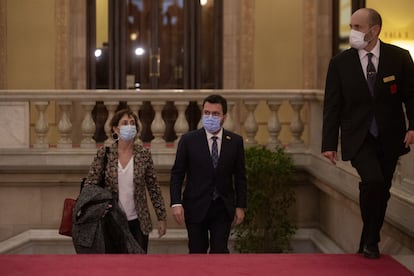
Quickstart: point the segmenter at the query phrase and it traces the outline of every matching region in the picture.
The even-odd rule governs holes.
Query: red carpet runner
[[[395,275],[402,276],[414,274],[389,256],[382,255],[380,259],[376,260],[365,259],[361,255],[351,254],[234,254],[230,255],[0,255],[0,275],[5,276],[17,275],[44,276],[67,276],[82,275],[93,276],[120,275],[124,276],[133,275],[184,275],[198,276],[203,275],[222,275],[226,276],[235,275],[276,275],[280,276],[311,275],[328,275],[343,276],[356,275],[360,276],[371,275]]]

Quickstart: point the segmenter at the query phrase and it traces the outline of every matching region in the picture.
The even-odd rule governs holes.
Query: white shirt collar
[[[377,39],[377,42],[373,49],[370,51],[376,58],[379,58],[380,54],[380,41],[381,40]],[[359,58],[362,59],[366,56],[369,52],[367,51],[364,49],[360,49],[359,51],[358,49]]]
[[[208,132],[205,130],[207,137],[208,142],[211,138],[211,137],[215,136],[219,137],[218,138],[219,141],[222,137],[223,132],[223,128],[221,127],[219,132],[216,134],[212,134]]]

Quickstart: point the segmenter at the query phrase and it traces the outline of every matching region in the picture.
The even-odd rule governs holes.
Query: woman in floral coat
[[[91,165],[85,184],[92,184],[99,185],[103,167],[105,154],[107,157],[107,162],[105,170],[105,175],[104,188],[111,192],[121,208],[125,213],[128,221],[129,229],[142,248],[147,252],[148,244],[148,238],[152,228],[151,218],[147,201],[146,191],[148,191],[150,198],[158,220],[158,230],[159,238],[166,234],[166,212],[164,200],[159,186],[156,180],[152,157],[150,151],[135,142],[138,130],[138,117],[129,109],[122,109],[115,113],[110,123],[111,127],[112,137],[115,142],[110,146],[106,153],[105,147],[99,149],[95,158]]]

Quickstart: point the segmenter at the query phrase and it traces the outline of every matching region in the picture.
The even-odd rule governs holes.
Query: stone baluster
[[[114,115],[116,109],[119,103],[119,102],[112,101],[104,102],[104,104],[108,112],[108,116],[106,121],[104,125],[105,135],[106,133],[107,138],[104,143],[107,146],[113,143],[113,141],[110,123]]]
[[[188,123],[185,116],[185,112],[188,105],[188,101],[177,101],[176,100],[175,105],[178,111],[178,115],[174,126],[175,133],[176,131],[177,139],[175,140],[175,144],[177,144],[182,135],[188,131],[189,129]]]
[[[48,139],[47,141],[47,136],[49,128],[47,120],[45,118],[45,112],[50,102],[46,101],[35,101],[34,104],[39,114],[38,119],[35,125],[35,127],[36,143],[32,146],[35,148],[48,148],[49,146]]]
[[[295,99],[289,100],[289,102],[293,110],[293,116],[290,127],[292,138],[290,143],[289,146],[294,147],[300,147],[304,146],[304,141],[303,143],[302,137],[301,139],[304,129],[304,124],[301,118],[301,111],[304,105],[304,101],[301,97],[300,99]]]
[[[60,137],[58,141],[57,148],[71,148],[72,146],[71,131],[72,133],[72,124],[70,120],[70,114],[69,116],[71,105],[72,107],[72,102],[70,101],[58,101],[57,104],[61,110],[60,119],[57,126],[57,129],[60,135]]]
[[[202,102],[197,102],[197,104],[201,112],[201,117],[197,125],[197,127],[198,129],[203,127],[202,119],[203,117],[203,102],[201,101]]]
[[[269,134],[269,140],[268,138],[267,148],[270,150],[275,150],[276,148],[281,146],[281,141],[279,140],[279,136],[281,129],[281,127],[279,119],[278,111],[282,103],[282,100],[268,100],[267,104],[271,112],[270,117],[269,117],[267,126]]]
[[[137,117],[138,119],[138,125],[137,136],[136,143],[142,143],[141,139],[139,138],[142,130],[142,125],[139,116],[139,110],[142,104],[142,101],[130,101],[132,102],[128,102],[128,104],[130,108]]]
[[[165,146],[165,140],[163,139],[163,135],[165,131],[165,123],[162,118],[162,111],[165,104],[165,101],[152,101],[151,103],[153,107],[155,112],[155,116],[153,122],[152,120],[151,128],[154,138],[151,142],[151,147],[156,147]]]
[[[80,145],[81,148],[95,148],[96,146],[96,142],[93,138],[96,128],[96,126],[93,120],[92,115],[92,111],[96,103],[95,101],[88,101],[86,102],[81,102],[81,106],[82,106],[85,112],[83,120],[81,124],[81,126],[82,134],[83,138]]]
[[[248,100],[244,101],[244,103],[248,112],[248,114],[246,120],[244,124],[246,135],[245,143],[247,147],[253,146],[257,144],[257,142],[255,139],[256,134],[258,130],[258,125],[255,118],[254,113],[255,110],[257,105],[258,105],[258,101],[256,100]]]
[[[226,119],[223,126],[224,128],[230,131],[234,131],[235,128],[233,118],[232,120],[233,111],[235,104],[235,102],[233,101],[228,101],[228,103],[227,114]]]

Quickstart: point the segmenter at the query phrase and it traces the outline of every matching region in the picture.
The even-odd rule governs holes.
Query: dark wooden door
[[[92,89],[215,89],[222,88],[222,0],[88,0],[88,49],[89,53],[88,66],[88,87]],[[145,102],[139,111],[143,127],[141,134],[141,138],[144,142],[152,139],[150,124],[154,115],[150,102]],[[167,129],[164,138],[168,141],[172,141],[176,138],[173,128],[177,113],[172,101],[167,103],[163,111],[163,116]],[[196,128],[200,113],[196,103],[190,103],[186,113],[190,129]],[[96,118],[102,120],[105,116],[105,108],[102,104],[97,106],[94,113]],[[99,140],[106,138],[102,130],[104,125],[97,121],[97,132],[95,136]],[[125,103],[120,103],[119,109],[124,107]],[[108,30],[105,35],[105,26]]]

